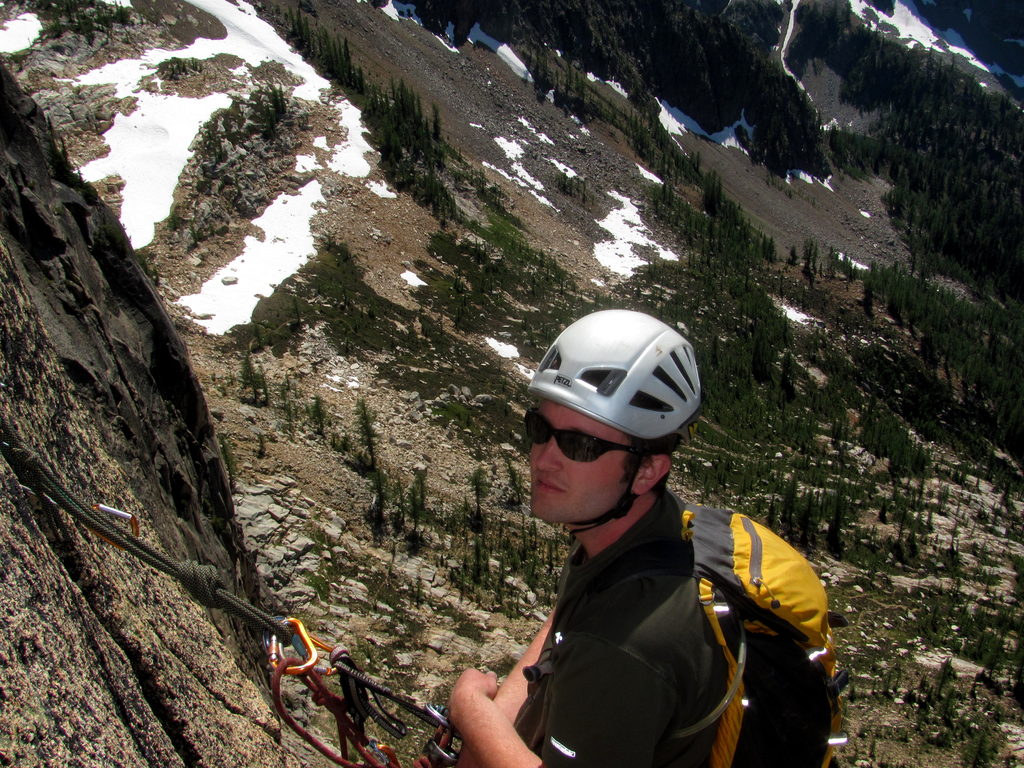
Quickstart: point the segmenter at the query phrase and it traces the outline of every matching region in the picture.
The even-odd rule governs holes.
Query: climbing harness
[[[377,682],[360,670],[345,648],[330,645],[309,634],[300,619],[276,617],[239,598],[223,586],[215,567],[190,560],[174,561],[139,537],[139,522],[134,515],[104,504],[86,505],[65,488],[35,453],[22,445],[4,421],[0,419],[0,452],[24,490],[51,511],[61,508],[104,541],[135,556],[160,571],[177,579],[195,600],[206,607],[226,610],[263,635],[265,652],[272,671],[270,682],[274,705],[281,717],[298,735],[332,761],[345,768],[402,768],[394,748],[365,735],[365,723],[371,719],[396,740],[409,734],[405,723],[385,708],[385,699],[435,729],[413,764],[414,768],[437,768],[454,765],[459,755],[452,743],[458,738],[443,707],[423,706]],[[299,677],[310,691],[314,703],[327,709],[336,719],[340,747],[336,751],[303,727],[284,706],[281,683],[287,677]],[[341,690],[340,695],[331,691],[324,680],[335,675]],[[132,532],[129,536],[116,521],[126,519]],[[349,744],[359,756],[349,760]],[[320,651],[327,653],[326,665]]]

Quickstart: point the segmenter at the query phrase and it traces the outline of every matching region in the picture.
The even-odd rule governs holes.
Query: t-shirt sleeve
[[[669,682],[647,663],[603,639],[584,633],[572,633],[555,650],[558,684],[551,701],[545,739],[541,753],[545,768],[569,767],[586,768],[648,766],[652,764],[656,745],[668,726],[677,705],[677,693]]]

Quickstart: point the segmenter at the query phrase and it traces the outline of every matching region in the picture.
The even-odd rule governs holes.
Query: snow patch
[[[801,180],[810,185],[817,183],[821,185],[830,191],[834,191],[831,182],[832,177],[830,176],[823,180],[816,177],[805,171],[798,169],[792,169],[787,172],[786,179],[786,183],[791,184],[794,178]]]
[[[851,10],[862,19],[869,28],[876,30],[884,26],[894,28],[899,39],[912,48],[918,45],[942,53],[950,53],[960,56],[977,68],[996,75],[1002,75],[1012,79],[1019,87],[1024,87],[1024,76],[1008,73],[997,64],[983,62],[970,50],[960,34],[953,29],[939,30],[933,27],[924,17],[913,0],[895,0],[893,7],[893,14],[887,14],[871,5],[867,0],[850,0]]]
[[[95,182],[116,175],[125,180],[120,219],[133,247],[139,249],[151,243],[155,233],[155,224],[169,215],[173,201],[173,195],[181,173],[193,153],[189,148],[199,130],[215,111],[227,108],[232,100],[225,94],[215,94],[195,99],[142,92],[137,95],[137,109],[129,115],[118,114],[104,137],[110,148],[109,154],[85,165],[80,170],[84,181]]]
[[[522,125],[542,143],[553,145],[555,142],[542,132],[538,131],[525,117],[519,117],[518,122]]]
[[[336,375],[328,375],[326,378],[330,381],[336,384],[344,384],[347,389],[360,389],[360,384],[357,378],[353,375],[344,376]],[[341,392],[342,390],[327,385],[323,385],[334,392]]]
[[[527,380],[532,380],[534,376],[534,370],[527,367],[520,363],[515,363],[516,368]]]
[[[793,0],[789,15],[788,24],[780,50],[780,59],[783,69],[788,76],[797,84],[800,89],[806,93],[806,89],[797,76],[790,70],[786,61],[786,55],[791,39],[792,34],[795,27],[795,19],[800,0]]]
[[[791,322],[804,326],[811,324],[818,326],[823,325],[810,315],[795,308],[776,298],[774,303]]]
[[[855,269],[866,271],[870,271],[870,267],[849,257],[844,252],[838,252],[837,258],[841,261],[849,262]]]
[[[628,277],[646,262],[636,251],[636,247],[649,247],[655,249],[659,257],[666,260],[678,261],[678,256],[670,250],[659,245],[651,239],[647,227],[643,224],[637,206],[627,197],[611,190],[607,194],[618,202],[621,207],[613,210],[602,220],[596,223],[614,236],[612,240],[596,243],[594,247],[594,256],[600,264],[613,273]]]
[[[512,175],[506,171],[488,162],[485,161],[481,164],[485,167],[497,173],[503,177],[510,182],[514,182]]]
[[[330,84],[279,36],[272,26],[257,15],[251,4],[242,0],[236,5],[226,0],[188,0],[191,5],[212,15],[223,24],[227,33],[225,37],[220,39],[198,38],[190,45],[178,50],[151,49],[138,59],[121,60],[96,69],[78,78],[77,82],[88,84],[116,84],[119,99],[130,95],[139,88],[142,77],[155,73],[157,64],[171,58],[192,58],[204,60],[226,53],[235,54],[253,69],[266,62],[277,62],[301,82],[292,92],[295,97],[318,102],[322,91],[329,88]]]
[[[507,139],[503,137],[496,137],[494,140],[502,150],[508,159],[515,161],[521,158],[525,152],[523,145],[519,141],[512,139]]]
[[[587,79],[592,82],[597,82],[606,85],[619,94],[624,98],[628,99],[629,95],[623,86],[618,82],[611,80],[604,80],[592,73],[588,72],[586,75]]]
[[[121,60],[85,73],[73,81],[85,85],[113,85],[118,98],[134,97],[135,109],[130,115],[118,114],[104,138],[110,148],[109,154],[80,168],[84,180],[95,181],[116,175],[123,179],[121,220],[134,247],[140,248],[152,241],[156,223],[168,215],[180,172],[192,153],[188,149],[213,112],[231,105],[229,95],[218,92],[199,99],[160,93],[161,83],[155,76],[159,63],[172,58],[208,59],[224,54],[232,54],[245,62],[231,71],[237,79],[231,93],[244,97],[253,87],[250,70],[268,62],[279,64],[299,82],[289,91],[296,97],[329,105],[329,83],[293,50],[246,0],[189,0],[189,4],[219,19],[227,33],[220,39],[197,38],[192,44],[176,50],[150,49],[135,59]],[[263,238],[246,237],[242,254],[205,283],[199,293],[178,300],[192,310],[209,332],[219,334],[249,320],[257,301],[302,266],[315,251],[310,222],[323,197],[319,181],[310,181],[295,194],[280,194],[253,223],[265,233]],[[366,158],[373,150],[365,139],[359,109],[344,100],[333,102],[347,139],[332,148],[324,135],[314,138],[314,148],[332,153],[328,170],[354,177],[368,177],[372,166]],[[296,172],[324,171],[315,154],[296,155]]]
[[[548,158],[550,163],[551,163],[562,173],[569,178],[575,178],[579,175],[572,168],[554,158]]]
[[[500,357],[508,359],[515,359],[520,356],[517,348],[513,345],[501,342],[493,338],[489,337],[485,339],[488,346],[496,352]]]
[[[499,41],[483,32],[480,26],[477,22],[469,32],[468,39],[475,44],[481,44],[495,52],[502,61],[508,66],[522,79],[532,83],[533,79],[526,66],[516,55],[510,46]]]
[[[661,110],[659,116],[660,122],[670,134],[681,135],[688,133],[693,133],[708,139],[723,146],[737,148],[746,153],[739,140],[737,132],[741,127],[748,136],[752,136],[756,128],[747,122],[744,109],[741,113],[741,117],[733,124],[715,133],[707,133],[695,119],[663,100],[659,99]]]
[[[208,279],[197,294],[181,297],[177,303],[189,309],[196,317],[196,322],[212,334],[223,334],[238,325],[248,322],[259,300],[272,294],[277,285],[302,267],[316,251],[310,222],[316,206],[324,201],[320,182],[312,179],[294,195],[280,194],[253,223],[265,233],[263,239],[247,236],[243,253]]]
[[[422,20],[417,16],[415,5],[410,3],[397,2],[396,0],[388,0],[388,2],[380,9],[383,13],[396,21],[404,20],[410,20],[423,27]]]
[[[118,114],[104,138],[110,149],[109,154],[84,166],[81,171],[86,181],[97,181],[117,174],[125,181],[121,214],[121,220],[134,247],[141,248],[152,241],[156,223],[168,215],[180,172],[191,155],[189,148],[201,128],[215,111],[231,105],[227,94],[214,94],[198,99],[151,92],[143,87],[145,79],[158,88],[162,85],[154,76],[160,63],[172,58],[192,58],[205,60],[228,52],[246,63],[235,70],[244,87],[250,86],[248,70],[267,62],[279,63],[300,82],[291,92],[298,98],[317,101],[330,84],[281,39],[271,25],[259,18],[251,5],[243,0],[235,4],[222,0],[190,0],[190,4],[218,19],[227,31],[222,39],[197,38],[191,45],[176,50],[150,49],[135,59],[120,60],[85,73],[73,81],[85,85],[113,85],[118,98],[136,97],[136,108],[130,115]]]
[[[342,99],[335,106],[339,114],[339,123],[346,129],[347,139],[336,146],[328,165],[331,170],[344,175],[360,178],[368,176],[372,169],[365,156],[374,150],[365,138],[366,130],[361,123],[361,111],[349,101]]]
[[[545,191],[542,183],[531,175],[519,161],[512,164],[512,169],[515,176],[522,181],[524,186],[539,192]]]
[[[663,181],[657,176],[638,164],[636,166],[640,173],[642,177],[654,183],[659,184],[663,184]]]
[[[42,29],[42,23],[35,14],[26,12],[0,26],[0,53],[13,53],[29,48],[38,37]]]
[[[408,270],[399,275],[406,283],[412,287],[416,287],[427,286],[426,282],[413,272]]]
[[[368,181],[366,187],[372,192],[378,196],[385,199],[392,199],[397,198],[397,193],[390,189],[385,182],[377,181]]]

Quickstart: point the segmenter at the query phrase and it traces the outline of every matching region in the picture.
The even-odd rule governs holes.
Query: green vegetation
[[[965,444],[982,451],[981,438],[994,441],[1019,459],[1024,458],[1024,381],[1019,373],[1024,367],[1024,306],[1013,300],[997,301],[990,299],[965,300],[944,289],[934,288],[919,276],[912,276],[897,268],[874,269],[865,279],[865,292],[872,296],[872,302],[884,300],[889,313],[911,330],[918,344],[922,371],[935,397],[919,414],[906,413],[919,423],[923,433],[936,440],[949,429]],[[955,383],[963,394],[957,398],[952,388]]]
[[[967,76],[926,51],[908,49],[850,24],[844,8],[820,4],[801,9],[802,33],[793,54],[803,60],[823,58],[845,75],[841,98],[877,118],[868,138],[840,130],[828,131],[829,148],[836,162],[851,171],[886,176],[894,184],[886,199],[891,214],[903,224],[914,259],[911,271],[927,277],[940,273],[978,288],[979,292],[1021,300],[1024,296],[1024,258],[1019,247],[1024,235],[1024,219],[1019,162],[1024,146],[1024,115],[1008,97],[987,91]]]
[[[947,754],[952,751],[959,753],[959,765],[981,768],[994,765],[1002,738],[992,711],[986,708],[985,698],[978,695],[979,682],[966,689],[957,680],[952,661],[948,658],[941,662],[936,670],[914,676],[901,665],[880,671],[880,680],[867,691],[855,695],[876,710],[894,704],[909,713],[910,723],[882,726],[875,730],[858,733],[842,756],[853,763],[863,756],[880,765],[894,765],[882,759],[876,750],[879,735],[890,743],[914,744],[915,754]]]
[[[540,97],[554,90],[555,104],[620,133],[665,184],[649,186],[647,210],[678,237],[681,261],[655,261],[624,283],[613,299],[596,299],[550,256],[529,246],[521,223],[505,209],[501,194],[444,145],[439,117],[402,81],[382,88],[366,81],[344,41],[313,28],[295,11],[292,34],[362,105],[391,184],[409,191],[444,224],[458,219],[449,189],[477,194],[482,218],[437,230],[413,268],[428,284],[415,290],[419,312],[389,302],[367,286],[358,255],[342,242],[323,240],[313,261],[259,306],[252,325],[233,332],[246,356],[238,384],[247,402],[279,412],[286,431],[330,446],[366,485],[365,518],[379,545],[418,554],[441,569],[466,599],[519,616],[550,599],[565,544],[557,534],[519,515],[527,493],[516,462],[495,460],[496,444],[516,441],[521,427],[511,404],[525,402],[524,381],[511,380],[475,341],[484,336],[506,340],[534,361],[564,324],[609,302],[644,309],[683,328],[698,352],[706,396],[701,434],[676,460],[677,483],[703,502],[728,506],[758,516],[801,548],[844,561],[879,580],[939,573],[950,582],[915,593],[925,607],[900,623],[899,634],[975,661],[985,670],[980,684],[1002,691],[1022,685],[1021,624],[999,601],[978,605],[977,592],[999,588],[997,563],[974,542],[979,534],[1022,536],[1021,482],[1009,457],[1024,458],[1023,314],[1013,293],[986,300],[984,270],[956,253],[981,249],[984,227],[964,208],[942,198],[942,234],[922,214],[940,192],[931,185],[940,169],[920,136],[902,145],[910,126],[894,121],[869,140],[838,131],[827,134],[832,160],[854,174],[882,173],[894,183],[889,205],[905,224],[915,258],[910,267],[857,271],[828,244],[808,239],[785,257],[724,192],[721,178],[678,149],[642,98],[625,101],[586,79],[579,65],[538,50],[530,57]],[[425,470],[406,477],[387,464],[369,407],[361,400],[347,429],[318,397],[303,397],[286,381],[269,383],[253,360],[263,349],[279,354],[292,347],[300,330],[317,326],[339,354],[359,359],[388,356],[388,387],[421,394],[423,417],[442,423],[476,460],[461,500],[431,498]],[[940,675],[915,681],[893,680],[862,696],[872,700],[912,688],[920,728],[935,749],[961,743],[967,764],[987,765],[997,738],[979,714],[971,727],[950,721],[941,701],[952,684]],[[1010,184],[996,139],[987,128],[993,185]],[[977,520],[980,484],[992,483],[1004,504]],[[586,181],[562,175],[555,180],[562,193],[588,205]],[[797,327],[779,310],[781,301],[821,321]],[[935,288],[937,273],[961,279],[976,293]],[[234,124],[227,118],[207,149],[224,149]],[[952,193],[980,180],[970,175],[948,174]],[[1015,268],[1009,255],[998,265],[1000,281]],[[462,387],[493,398],[477,402],[462,396]],[[760,150],[785,157],[793,147]],[[389,599],[390,582],[380,586],[380,600]],[[272,91],[261,102],[276,113]],[[977,107],[983,121],[999,116]],[[880,68],[889,53],[879,47]]]
[[[485,333],[498,337],[513,327],[524,335],[527,346],[538,351],[547,344],[548,335],[569,321],[587,306],[587,300],[578,290],[569,274],[550,257],[530,247],[512,219],[497,212],[490,212],[487,225],[471,225],[476,238],[459,240],[447,232],[434,233],[429,249],[433,262],[416,264],[431,288],[424,297],[429,307],[453,319],[457,328]],[[521,318],[513,323],[516,301],[544,305],[550,309],[544,318]]]
[[[392,81],[386,89],[368,81],[362,69],[354,63],[347,40],[318,25],[311,24],[309,17],[298,8],[290,7],[281,11],[288,26],[290,39],[308,57],[319,64],[326,76],[345,88],[363,109],[363,116],[372,133],[372,139],[381,156],[381,166],[390,182],[400,191],[407,191],[421,204],[429,208],[434,216],[442,223],[457,216],[455,200],[448,188],[447,158],[454,154],[443,140],[439,112],[434,105],[428,118],[424,112],[419,96],[402,81]]]
[[[157,68],[157,75],[163,80],[175,81],[202,71],[204,67],[204,61],[193,58],[184,59],[176,57],[172,57],[158,63]]]
[[[589,79],[577,65],[555,54],[547,47],[526,49],[526,62],[534,76],[534,85],[538,99],[550,98],[566,112],[585,122],[601,121],[622,132],[648,168],[663,180],[676,183],[700,183],[700,155],[689,156],[680,151],[658,119],[658,110],[652,104],[642,109],[611,95]],[[556,182],[563,193],[579,197],[584,204],[588,201],[585,180],[580,178],[558,178]]]
[[[391,83],[387,91],[373,87],[369,89],[364,117],[371,129],[375,144],[381,156],[381,165],[388,177],[399,190],[407,191],[420,203],[430,208],[433,215],[442,223],[457,216],[454,198],[441,179],[445,166],[445,157],[451,151],[442,140],[439,115],[435,106],[429,119],[424,114],[419,97],[401,81]]]
[[[345,88],[359,94],[365,94],[367,87],[366,78],[362,69],[353,62],[347,39],[339,37],[329,30],[310,22],[310,17],[300,7],[290,6],[283,10],[278,9],[288,28],[289,39],[304,56],[317,62],[328,77]]]
[[[245,101],[233,99],[231,106],[219,112],[203,126],[198,142],[202,155],[208,162],[202,165],[207,186],[218,175],[219,165],[227,161],[232,148],[245,145],[253,137],[258,135],[265,139],[272,139],[277,133],[278,125],[288,117],[291,106],[281,85],[259,87],[250,94]]]
[[[88,204],[95,204],[99,197],[94,187],[83,179],[79,171],[70,160],[64,139],[58,137],[47,119],[48,158],[53,179],[79,192]]]
[[[962,479],[964,469],[935,454],[933,442],[992,457],[978,472],[1016,497],[1020,489],[992,447],[1020,451],[1019,369],[1019,329],[1013,304],[972,303],[933,288],[919,275],[881,268],[861,276],[826,245],[809,240],[782,264],[773,241],[756,231],[723,191],[721,179],[679,150],[650,114],[600,90],[567,61],[538,50],[531,59],[539,89],[552,88],[556,102],[619,129],[666,184],[650,186],[650,210],[676,232],[688,255],[682,262],[654,262],[630,280],[623,301],[683,326],[699,351],[706,393],[704,434],[677,462],[685,482],[715,501],[758,515],[804,548],[822,548],[861,567],[897,571],[924,567],[936,546],[934,515],[949,512],[931,481]],[[258,308],[254,326],[235,333],[248,346],[282,351],[305,324],[323,324],[341,354],[356,355],[385,351],[395,358],[388,381],[430,399],[429,417],[450,423],[479,456],[520,430],[505,402],[522,399],[521,385],[507,381],[486,356],[445,333],[435,318],[449,318],[457,330],[511,340],[525,356],[536,358],[557,331],[573,318],[599,307],[552,258],[527,246],[518,222],[502,208],[500,197],[477,177],[469,182],[485,202],[488,217],[463,238],[443,229],[431,238],[429,256],[414,265],[428,285],[418,291],[425,310],[417,314],[383,300],[365,285],[356,257],[342,243],[324,242],[300,281],[291,281]],[[357,74],[346,43],[296,25],[298,37],[326,56],[373,114],[373,139],[387,156],[389,173],[411,189],[422,179],[471,178],[441,143],[436,109],[428,118],[415,94],[400,81],[380,90]],[[315,416],[315,403],[304,406],[311,429],[364,468],[376,499],[369,518],[379,536],[393,535],[418,550],[429,545],[425,494],[369,467],[365,431],[354,441]],[[460,581],[466,590],[499,589],[491,564],[499,542],[489,530],[484,477],[474,474],[470,499],[450,517],[468,525]],[[775,302],[780,299],[848,331],[841,344],[811,327],[795,333]],[[483,407],[437,398],[447,382],[496,395],[496,403]],[[838,288],[864,278],[861,305],[836,305],[831,298]],[[523,502],[521,482],[509,464],[506,497],[513,507]],[[585,185],[562,180],[563,192],[585,198]],[[427,196],[419,198],[443,221],[449,214]],[[894,328],[878,324],[882,312],[898,321]],[[849,168],[854,162],[832,146]],[[522,313],[522,304],[542,311]]]
[[[266,374],[262,367],[253,362],[251,354],[246,352],[242,361],[240,373],[240,381],[245,401],[258,406],[267,406],[270,401],[269,389]]]
[[[127,6],[111,4],[102,0],[40,0],[35,6],[38,13],[45,22],[42,33],[44,37],[56,39],[66,32],[71,32],[82,35],[91,44],[96,35],[109,33],[116,25],[128,25],[133,23],[132,10]]]
[[[554,103],[586,121],[596,119],[608,120],[609,104],[585,78],[588,72],[622,83],[638,113],[626,120],[635,120],[649,137],[636,139],[645,162],[657,146],[659,155],[670,156],[658,119],[660,98],[691,115],[712,133],[726,126],[715,122],[740,120],[740,107],[757,130],[745,139],[752,158],[780,175],[796,166],[824,176],[828,165],[819,141],[818,119],[813,106],[772,57],[755,46],[738,28],[720,16],[698,12],[682,4],[664,1],[632,6],[541,0],[521,10],[523,28],[532,28],[547,48],[536,46],[525,55],[540,98],[551,93]],[[699,77],[680,77],[679,72],[700,73]],[[618,125],[631,139],[635,132]],[[650,170],[663,175],[657,163]],[[558,58],[553,49],[564,52]]]

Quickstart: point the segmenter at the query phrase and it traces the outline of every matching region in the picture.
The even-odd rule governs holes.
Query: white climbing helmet
[[[642,313],[628,310],[604,310],[587,315],[567,327],[558,337],[543,358],[529,388],[532,394],[568,407],[635,437],[653,439],[675,433],[684,434],[699,414],[701,399],[699,376],[692,346],[682,335],[661,321]]]

